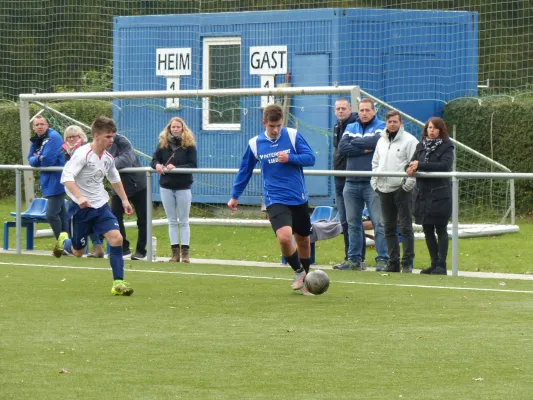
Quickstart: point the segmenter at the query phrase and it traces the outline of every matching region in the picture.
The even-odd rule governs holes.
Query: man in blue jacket
[[[363,242],[362,237],[362,214],[366,204],[373,227],[377,254],[376,261],[376,270],[380,271],[386,268],[388,260],[388,252],[384,234],[384,228],[381,213],[381,206],[379,196],[372,188],[370,182],[370,177],[353,176],[347,177],[343,193],[349,230],[349,241],[348,260],[337,268],[341,270],[363,270],[362,257]],[[372,171],[372,161],[375,149],[381,133],[386,127],[384,122],[376,118],[376,111],[373,103],[370,99],[366,98],[360,101],[358,111],[360,121],[347,126],[339,144],[339,153],[347,155],[347,171]]]
[[[63,140],[60,134],[49,126],[47,119],[41,115],[37,115],[33,121],[32,128],[37,136],[31,138],[31,144],[28,158],[29,164],[33,167],[49,167],[64,166],[65,162],[64,158],[64,154],[60,151],[63,144]],[[47,205],[46,216],[56,238],[57,239],[60,233],[69,231],[68,219],[65,204],[65,190],[63,185],[60,181],[62,172],[60,171],[54,172],[40,171],[40,185],[43,197],[47,199]]]
[[[293,282],[291,286],[293,290],[299,290],[305,295],[311,295],[304,287],[304,281],[310,267],[310,241],[311,225],[308,204],[308,193],[306,189],[303,167],[313,166],[315,162],[315,157],[310,147],[301,134],[294,129],[282,127],[283,111],[279,105],[272,104],[264,108],[263,117],[264,132],[250,139],[233,186],[231,197],[227,204],[230,209],[237,210],[239,199],[251,177],[255,166],[259,161],[263,179],[263,195],[267,213],[272,227],[279,241],[282,253],[285,258],[295,273]],[[296,247],[293,242],[293,234],[296,241]]]

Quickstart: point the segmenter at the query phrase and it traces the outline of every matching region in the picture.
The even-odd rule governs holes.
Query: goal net
[[[315,152],[317,163],[314,169],[327,170],[331,169],[332,137],[331,124],[335,99],[344,95],[331,93],[318,95],[275,95],[271,100],[280,104],[288,112],[287,126],[297,128],[304,136]],[[262,113],[260,96],[251,96],[255,90],[249,90],[248,96],[237,96],[238,103],[247,105],[241,111],[241,124],[247,128],[228,133],[195,131],[198,144],[198,164],[200,168],[237,169],[249,139],[262,131],[261,119]],[[120,133],[128,138],[134,146],[144,166],[148,166],[157,144],[157,136],[173,115],[168,113],[165,98],[118,99],[114,99],[113,116],[117,122]],[[234,173],[214,173],[207,174],[195,174],[193,189],[193,216],[201,218],[261,218],[262,185],[260,176],[254,176],[241,199],[242,209],[241,213],[230,213],[225,205],[229,198],[234,178]],[[487,179],[463,179],[459,181],[459,223],[499,224],[511,222],[513,188],[511,180],[485,178]],[[456,169],[460,172],[508,172],[505,168],[486,157],[457,142],[456,147]],[[334,205],[334,185],[332,176],[310,176],[306,178],[312,206],[325,205]],[[47,116],[54,128],[61,132],[70,124],[82,125],[88,132],[91,121],[80,121],[58,111],[63,102],[39,102],[40,112]],[[191,110],[200,115],[206,98],[198,97],[187,97]],[[421,124],[404,118],[406,130],[420,138]],[[68,103],[79,102],[82,107],[91,107],[92,100],[82,100],[84,93],[73,93]],[[390,106],[385,103],[377,103],[378,117],[383,119]],[[152,186],[153,200],[160,201],[157,174]],[[225,96],[211,96],[210,101],[216,103]],[[141,120],[147,121],[146,125],[139,125]],[[71,100],[79,96],[80,100]]]
[[[371,34],[363,35],[356,24],[352,35],[345,37],[349,43],[343,48],[343,54],[348,55],[351,48],[357,53],[346,69],[354,69],[369,59],[385,53],[385,43],[378,40],[399,41],[413,25],[426,25],[429,29],[408,39],[415,48],[421,40],[431,38],[435,43],[435,52],[425,52],[429,57],[452,51],[453,46],[465,43],[465,34],[460,32],[449,42],[438,29],[429,28],[431,21],[440,18],[447,25],[451,14],[466,11],[478,26],[474,49],[465,45],[461,51],[479,54],[478,69],[478,82],[485,87],[483,93],[518,91],[530,89],[533,77],[532,54],[529,48],[533,8],[525,1],[477,0],[433,1],[405,0],[367,0],[333,1],[312,0],[228,1],[211,0],[193,1],[163,0],[159,1],[119,0],[112,1],[76,0],[53,2],[46,0],[3,0],[0,4],[0,31],[3,39],[0,45],[0,92],[6,99],[17,100],[18,93],[64,91],[112,91],[113,69],[117,67],[113,61],[113,36],[118,17],[136,17],[174,15],[171,19],[187,22],[192,14],[206,15],[188,30],[175,30],[167,24],[152,25],[151,29],[156,37],[168,37],[169,46],[174,45],[177,37],[182,38],[194,32],[206,33],[204,29],[210,17],[206,14],[216,13],[217,27],[209,32],[221,36],[233,14],[243,12],[286,12],[329,8],[341,14],[350,9],[360,9],[375,28]],[[315,52],[319,51],[325,40],[325,25],[317,29],[308,23],[300,29],[293,29],[288,33],[294,38],[313,38],[316,42]],[[275,14],[262,18],[273,27],[268,31],[257,25],[256,39],[265,38],[283,26],[283,19]],[[407,54],[417,54],[402,47],[398,42],[398,57],[392,57],[391,63],[405,64]],[[409,10],[436,12],[451,11],[450,15],[410,14],[407,23],[404,17]],[[146,35],[131,40],[131,45],[139,47],[154,37]],[[445,76],[453,64],[436,64],[439,74]],[[419,56],[406,60],[421,69],[425,68]],[[130,68],[140,70],[146,67],[141,59],[130,64]],[[358,84],[364,89],[372,89],[359,79]],[[382,73],[380,69],[368,69],[369,74]],[[362,50],[373,47],[373,54],[367,55]],[[449,83],[458,87],[463,83],[460,79]],[[374,10],[389,11],[384,18]],[[230,58],[232,49],[228,49],[223,57]],[[200,89],[202,83],[198,79],[194,84]],[[333,66],[338,59],[331,60]],[[248,22],[262,22],[252,19]]]

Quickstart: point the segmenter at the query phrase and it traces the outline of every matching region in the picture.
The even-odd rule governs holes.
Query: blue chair
[[[314,209],[312,214],[310,218],[311,218],[311,223],[314,223],[320,220],[323,220],[330,221],[334,219],[334,208],[330,206],[319,206]]]
[[[26,250],[34,250],[34,223],[43,222],[47,222],[46,214],[47,204],[47,199],[43,198],[35,198],[32,202],[27,210],[21,213],[21,225],[26,228]],[[9,228],[16,228],[16,221],[6,221],[4,224],[4,249],[7,250],[9,246]],[[10,215],[16,217],[16,212],[11,212]]]

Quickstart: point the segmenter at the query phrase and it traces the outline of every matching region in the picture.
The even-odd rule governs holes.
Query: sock
[[[285,258],[287,262],[295,272],[299,272],[303,271],[303,269],[300,264],[299,255],[298,257],[298,252],[297,250],[290,256],[285,256]]]
[[[307,275],[309,273],[311,262],[310,258],[301,258],[300,261]]]
[[[122,246],[110,246],[110,251],[109,258],[114,280],[124,280],[124,268],[123,251]]]
[[[70,254],[74,254],[72,252],[72,243],[71,239],[68,238],[63,241],[63,249]]]
[[[180,246],[179,244],[173,244],[172,243],[171,248],[178,248],[179,250]]]

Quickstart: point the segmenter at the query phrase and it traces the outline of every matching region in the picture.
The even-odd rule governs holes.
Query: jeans
[[[348,259],[349,239],[349,234],[348,223],[346,217],[346,210],[344,202],[343,192],[345,184],[345,178],[335,177],[335,202],[338,212],[341,225],[343,231],[345,254],[345,259]],[[362,239],[363,243],[362,254],[362,261],[366,260],[365,259],[366,251],[366,237],[363,228],[362,231]]]
[[[188,246],[190,243],[190,237],[189,216],[192,199],[192,194],[191,189],[177,190],[173,190],[160,187],[160,193],[162,202],[167,216],[169,227],[169,236],[171,245],[179,244]],[[178,239],[178,224],[179,226],[179,242]]]
[[[57,194],[59,195],[50,196],[46,197],[47,201],[46,217],[53,231],[56,240],[61,232],[69,232],[69,224],[65,202],[65,194]]]
[[[387,193],[379,192],[384,226],[385,237],[389,254],[389,265],[400,266],[400,251],[397,227],[399,222],[400,231],[403,238],[402,244],[403,248],[403,255],[401,261],[402,267],[408,267],[412,266],[414,257],[414,235],[412,225],[412,191],[407,192],[400,188],[393,192]]]
[[[137,217],[138,236],[137,240],[136,251],[146,257],[147,233],[147,198],[146,200],[147,193],[145,188],[135,193],[131,196],[128,196],[128,199],[133,206]],[[125,212],[122,205],[122,201],[118,195],[114,195],[112,198],[111,210],[117,219],[119,225],[119,229],[123,238],[123,251],[130,250],[130,243],[126,237],[126,231],[124,226],[123,217]]]
[[[376,261],[388,261],[388,256],[387,247],[384,236],[384,228],[381,215],[381,206],[378,194],[373,191],[369,181],[347,181],[344,188],[343,194],[347,220],[348,224],[350,241],[348,253],[348,258],[355,262],[361,262],[363,245],[362,235],[364,234],[362,222],[362,213],[366,203],[373,226],[375,238],[375,243],[377,254]]]

